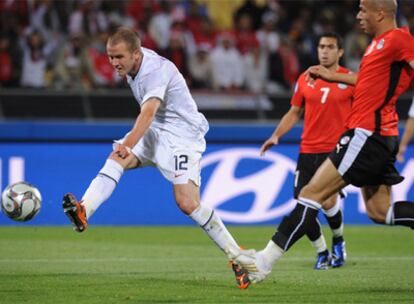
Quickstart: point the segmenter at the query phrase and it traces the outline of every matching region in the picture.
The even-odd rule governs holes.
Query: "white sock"
[[[122,166],[112,159],[108,159],[104,166],[96,177],[91,183],[85,193],[82,199],[82,203],[85,207],[86,211],[86,215],[88,219],[90,218],[101,204],[108,199],[115,189],[122,175],[124,170]]]
[[[332,217],[336,215],[340,210],[340,205],[339,200],[338,198],[334,206],[327,210],[322,209],[323,213],[328,217]],[[333,238],[334,237],[339,237],[343,236],[343,231],[344,227],[343,222],[338,229],[332,229]]]
[[[388,210],[385,221],[385,224],[390,225],[394,225],[394,212],[393,208],[394,206],[392,203]]]
[[[240,248],[237,243],[226,228],[221,220],[212,209],[206,206],[200,205],[189,215],[194,221],[198,223],[201,227],[208,235],[217,245],[220,249],[224,251],[230,259],[234,259],[240,253]]]
[[[322,233],[321,236],[316,240],[311,242],[318,254],[319,253],[323,252],[328,249],[327,248],[326,241]]]
[[[258,252],[259,255],[261,255],[263,261],[263,265],[257,265],[262,269],[270,272],[273,266],[276,262],[278,260],[284,255],[285,251],[282,249],[271,240],[270,240],[267,245],[262,251]]]
[[[298,201],[298,203],[302,205],[316,210],[320,210],[322,207],[323,206],[319,203],[310,199],[305,198],[303,197],[299,197],[297,201]]]
[[[340,209],[340,204],[338,200],[337,200],[334,206],[327,210],[323,209],[322,210],[324,214],[328,217],[332,217],[336,215]]]
[[[342,223],[339,228],[335,229],[332,229],[333,238],[334,237],[339,237],[343,236],[343,233],[344,227],[343,223]]]

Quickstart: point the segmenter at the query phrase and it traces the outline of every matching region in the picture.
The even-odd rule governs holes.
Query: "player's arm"
[[[132,129],[122,144],[118,144],[118,145],[115,151],[121,158],[126,158],[130,153],[131,148],[134,147],[143,136],[151,124],[159,107],[160,107],[161,101],[157,98],[150,98],[141,106],[141,111],[136,120]]]
[[[409,63],[411,67],[412,68],[414,69],[414,60],[413,60]]]
[[[290,131],[295,124],[300,120],[302,115],[304,111],[302,107],[295,106],[291,106],[290,110],[283,116],[279,124],[271,136],[265,141],[260,150],[260,155],[263,156],[266,151],[274,145],[278,144],[280,138],[285,134]]]
[[[324,67],[320,65],[316,65],[318,66],[313,66],[309,67],[305,73],[306,77],[306,81],[312,83],[315,79],[320,78],[326,81],[333,82],[342,83],[354,86],[356,84],[358,75],[354,73],[341,73],[333,72]]]
[[[410,141],[414,134],[414,117],[409,117],[406,122],[405,129],[400,142],[399,149],[397,156],[398,161],[402,162],[403,160],[404,162],[404,155],[408,145]]]

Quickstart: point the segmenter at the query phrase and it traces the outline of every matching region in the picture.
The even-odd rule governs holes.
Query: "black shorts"
[[[324,162],[330,153],[308,154],[310,153],[300,153],[298,157],[296,171],[295,171],[294,194],[295,199],[297,199],[300,192],[303,187],[308,184],[320,165]]]
[[[336,147],[328,156],[344,180],[348,183],[358,187],[378,185],[392,185],[400,183],[404,178],[400,176],[394,165],[398,151],[398,138],[395,136],[383,136],[364,129],[356,128],[358,129],[350,129],[341,135]]]

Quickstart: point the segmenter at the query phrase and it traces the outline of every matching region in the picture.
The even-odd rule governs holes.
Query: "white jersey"
[[[145,48],[142,48],[143,57],[141,65],[137,75],[133,78],[127,74],[127,80],[135,98],[141,107],[148,100],[153,97],[157,98],[161,100],[161,104],[155,116],[152,126],[171,133],[177,136],[190,139],[204,137],[209,128],[208,123],[204,115],[198,112],[197,106],[191,95],[183,77],[174,64],[170,61],[160,56],[155,52]]]

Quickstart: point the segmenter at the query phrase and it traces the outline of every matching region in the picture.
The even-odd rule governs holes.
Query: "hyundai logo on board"
[[[229,148],[210,153],[204,156],[201,163],[203,170],[212,165],[216,165],[207,180],[203,180],[204,186],[202,193],[202,199],[203,203],[215,209],[218,214],[224,221],[236,223],[253,223],[269,221],[287,214],[295,206],[295,201],[292,196],[293,191],[292,186],[286,188],[286,182],[290,178],[292,185],[296,163],[288,157],[281,154],[270,151],[267,152],[264,157],[259,157],[259,150],[254,148]],[[248,210],[241,211],[225,209],[223,205],[236,198],[249,193],[253,194],[253,199]],[[259,164],[264,163],[265,167],[261,166],[259,170],[247,175],[239,176],[238,172],[241,172],[241,162],[244,160],[253,160]],[[288,191],[288,195],[280,201],[280,194]]]

